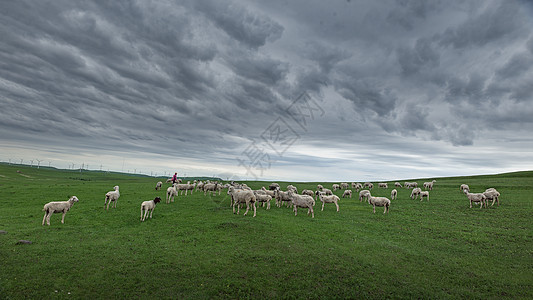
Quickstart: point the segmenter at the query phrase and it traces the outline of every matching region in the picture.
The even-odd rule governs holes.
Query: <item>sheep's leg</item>
[[[375,205],[373,205],[373,213],[375,213]]]
[[[322,203],[322,207],[321,211],[325,210],[324,209],[325,202]]]
[[[46,211],[45,211],[42,223],[43,227],[44,226],[48,212]]]
[[[314,211],[311,205],[310,209],[312,216],[313,219],[314,217]]]
[[[140,221],[143,221],[143,207],[141,207],[140,217]]]
[[[64,224],[64,220],[66,213],[66,211],[63,211],[62,216],[62,218],[61,223]]]
[[[294,204],[293,209],[295,213],[295,216],[297,216],[297,206],[295,205]]]
[[[152,218],[153,210],[154,212],[155,207],[151,209],[150,212],[150,220]]]
[[[249,207],[250,205],[248,201],[246,203],[246,210],[244,214],[242,215],[245,216],[246,216],[249,210]]]
[[[470,208],[472,208],[472,200],[470,200]]]
[[[234,202],[232,206],[233,206],[233,212],[235,215],[235,208],[236,202]]]
[[[339,211],[339,206],[337,202],[335,202],[336,207],[337,211],[338,213]]]
[[[46,218],[47,225],[50,226],[50,220],[51,216],[53,213],[54,212],[49,212]]]
[[[270,208],[270,201],[268,201],[267,204],[267,210],[271,209]]]
[[[253,217],[256,217],[256,204],[254,201],[253,206],[254,213]]]

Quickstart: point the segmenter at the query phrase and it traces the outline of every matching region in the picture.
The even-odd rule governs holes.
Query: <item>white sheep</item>
[[[420,188],[416,187],[417,188],[413,188],[410,198],[414,200],[416,200],[420,194],[421,190]]]
[[[292,203],[293,207],[293,211],[295,212],[295,217],[297,214],[297,208],[299,207],[308,209],[308,216],[311,212],[312,218],[314,218],[314,214],[313,207],[315,205],[315,201],[312,196],[306,195],[300,195],[295,193],[291,190],[289,190],[288,193]]]
[[[253,192],[254,191],[243,189],[237,189],[232,186],[228,188],[228,192],[231,196],[231,198],[233,205],[233,212],[235,215],[235,206],[237,206],[237,214],[239,214],[240,209],[239,204],[246,204],[246,212],[242,215],[246,216],[248,212],[251,204],[252,205],[254,212],[253,218],[256,216],[256,197]]]
[[[273,191],[277,189],[278,188],[280,188],[280,185],[277,183],[273,183],[269,185],[269,190],[272,190]]]
[[[369,196],[368,199],[368,203],[372,205],[373,205],[373,211],[375,214],[375,207],[377,206],[384,207],[384,214],[388,212],[391,202],[388,198],[384,197],[377,197]]]
[[[220,189],[219,191],[218,188],[218,182],[214,182],[216,183],[205,183],[203,187],[204,193],[204,197],[208,192],[213,194],[211,195],[214,196],[215,196],[217,191],[218,190],[220,196]]]
[[[386,183],[378,183],[378,188],[388,188],[388,184]]]
[[[340,201],[340,199],[338,196],[334,195],[330,195],[328,196],[321,192],[319,192],[318,195],[319,200],[322,202],[322,207],[321,211],[325,210],[324,209],[325,203],[333,203],[337,206],[336,207],[338,213],[339,209],[338,201]]]
[[[317,190],[322,190],[323,188],[323,186],[319,184],[317,186]]]
[[[420,199],[422,199],[419,201],[423,201],[423,198],[426,197],[426,198],[429,202],[429,191],[422,191],[418,194],[420,195]]]
[[[340,189],[340,185],[338,184],[332,184],[332,188],[334,192],[335,191],[339,189]]]
[[[53,213],[62,213],[62,217],[61,222],[63,225],[64,223],[65,214],[68,212],[75,202],[77,202],[80,200],[75,196],[71,196],[68,201],[64,201],[50,202],[44,205],[43,210],[41,210],[45,212],[43,219],[42,225],[44,225],[46,220],[47,225],[51,226],[50,225],[50,218]]]
[[[492,207],[497,200],[497,204],[499,207],[499,198],[500,194],[497,190],[493,188],[488,188],[490,189],[486,189],[486,191],[482,194],[484,194],[487,200],[487,201],[492,200],[492,203],[491,205]]]
[[[433,188],[433,186],[436,181],[437,180],[433,180],[430,182],[425,182],[424,181],[423,186],[425,189],[432,190]]]
[[[156,190],[160,190],[162,187],[162,182],[160,181],[156,183],[156,187],[155,188]]]
[[[469,186],[466,184],[461,184],[460,189],[464,194],[465,189],[467,192],[470,192]]]
[[[348,189],[344,191],[342,197],[343,198],[348,197],[348,195],[351,199],[352,197],[352,191]]]
[[[396,186],[394,187],[401,188],[402,187],[401,183],[397,182],[396,181],[394,185]]]
[[[340,183],[340,188],[344,190],[350,189],[349,188],[349,187],[348,183],[342,182],[344,183]]]
[[[482,193],[471,193],[464,190],[464,192],[467,196],[468,199],[470,203],[470,208],[472,208],[472,203],[479,203],[480,205],[480,210],[484,204],[486,208],[487,207],[486,200],[486,196]]]
[[[140,221],[144,222],[143,221],[145,220],[148,213],[149,211],[150,213],[150,218],[152,218],[152,215],[156,205],[158,203],[162,200],[161,199],[160,197],[155,197],[154,200],[146,201],[142,202],[141,206],[141,210]],[[143,217],[143,213],[144,211],[144,215]]]
[[[107,192],[105,196],[105,201],[104,206],[106,206],[107,204],[106,210],[108,210],[111,202],[114,202],[112,207],[116,208],[117,203],[120,196],[119,190],[119,186],[115,186],[114,189],[114,191]]]
[[[366,181],[363,185],[364,188],[368,188],[370,190],[372,189],[374,185],[372,184],[374,183],[367,182]]]
[[[298,193],[298,189],[294,186],[292,185],[288,185],[287,187],[287,191],[291,190],[295,192],[296,193]]]
[[[302,195],[308,195],[313,197],[315,194],[316,193],[311,190],[305,189],[302,191]]]
[[[396,200],[397,198],[397,190],[395,189],[394,188],[391,192],[391,200]]]
[[[354,190],[355,188],[356,192],[359,192],[359,190],[363,189],[363,185],[360,183],[356,183],[354,187]]]
[[[280,189],[276,189],[275,191],[276,205],[279,207],[281,207],[284,201],[285,203],[286,201],[288,208],[292,204],[288,192],[281,191]]]
[[[172,186],[167,188],[166,195],[166,203],[169,204],[170,202],[174,202],[174,197],[178,195],[178,190],[177,192],[176,185],[178,184],[173,184]]]
[[[364,197],[365,198],[368,200],[368,199],[371,195],[370,191],[368,190],[363,190],[359,192],[359,199],[361,203]]]
[[[262,189],[264,192],[266,194],[272,197],[273,199],[275,196],[275,190],[268,190],[264,187],[262,187]]]
[[[263,203],[263,208],[265,203],[267,204],[267,208],[265,209],[269,210],[270,208],[270,202],[272,198],[271,196],[265,193],[260,193],[263,191],[261,190],[257,191],[254,191],[254,194],[256,198],[256,202],[260,202]]]

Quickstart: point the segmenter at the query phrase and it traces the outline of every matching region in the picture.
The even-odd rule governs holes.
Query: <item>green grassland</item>
[[[152,218],[140,223],[140,202],[159,196],[164,199],[166,183],[162,191],[155,191],[156,178],[92,171],[82,172],[0,164],[0,230],[8,232],[0,235],[0,298],[9,299],[90,298],[107,299],[156,298],[427,298],[469,299],[533,298],[533,171],[483,176],[438,178],[429,201],[409,200],[410,189],[398,189],[398,199],[392,202],[389,214],[384,215],[381,207],[373,215],[371,206],[354,198],[341,199],[339,213],[331,203],[320,212],[321,203],[316,203],[314,220],[302,208],[296,217],[288,207],[258,208],[256,217],[233,214],[225,191],[219,196],[205,196],[201,193],[177,197],[173,204],[158,203]],[[469,184],[472,192],[481,192],[492,186],[501,192],[501,205],[486,209],[470,208],[466,196],[458,190],[461,183]],[[42,226],[42,206],[49,201],[65,201],[70,194],[80,199],[67,214],[63,225],[60,214],[52,215],[51,226]],[[104,194],[119,184],[121,195],[116,209],[104,210]],[[388,189],[372,189],[373,195],[390,197],[391,183]],[[316,188],[316,183],[295,183],[299,190]],[[267,186],[271,182],[247,182],[253,188]],[[18,240],[31,240],[32,244],[17,245]],[[419,186],[428,179],[418,179]],[[280,183],[284,189],[288,183]]]

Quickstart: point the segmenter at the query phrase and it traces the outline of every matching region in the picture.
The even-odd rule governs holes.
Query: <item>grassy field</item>
[[[159,196],[164,198],[165,191],[154,191],[156,178],[111,173],[42,169],[0,164],[0,230],[8,232],[0,235],[0,299],[94,298],[417,298],[480,299],[533,299],[533,171],[486,176],[438,178],[428,203],[409,199],[410,190],[398,188],[398,199],[392,202],[389,214],[385,215],[380,207],[374,215],[371,206],[354,199],[341,199],[339,212],[329,203],[322,212],[317,202],[314,220],[302,208],[297,216],[287,207],[258,208],[257,217],[233,215],[226,193],[213,197],[197,193],[178,197],[172,204],[158,203],[152,219],[140,223],[140,202]],[[493,186],[501,192],[501,206],[487,209],[472,208],[458,187],[467,182],[473,192],[481,192]],[[64,225],[60,223],[61,214],[52,215],[51,226],[41,226],[43,205],[50,201],[65,201],[70,194],[80,199],[66,216]],[[119,184],[121,195],[116,209],[104,210],[104,195]],[[373,195],[390,197],[390,189],[373,188]],[[299,190],[316,188],[316,183],[295,183]],[[252,189],[267,185],[271,182],[248,182]],[[17,245],[18,240],[31,240],[31,245]],[[418,179],[419,185],[428,180]],[[288,183],[280,183],[284,189]]]

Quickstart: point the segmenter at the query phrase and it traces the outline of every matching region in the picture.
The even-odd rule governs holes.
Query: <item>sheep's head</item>
[[[114,190],[119,190],[119,186],[114,186]]]
[[[69,201],[77,202],[80,200],[75,196],[73,196],[69,198]]]
[[[159,197],[155,197],[153,201],[155,202],[153,203],[157,203],[156,204],[160,202],[161,202],[161,198]]]

